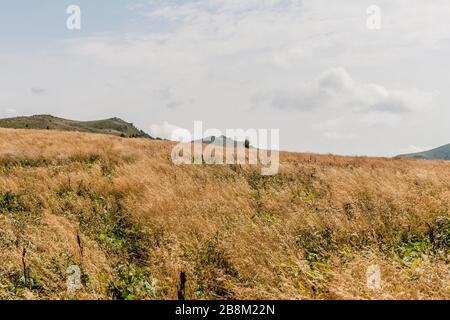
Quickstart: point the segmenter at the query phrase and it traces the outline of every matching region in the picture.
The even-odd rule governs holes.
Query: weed
[[[238,278],[238,273],[237,271],[230,262],[224,250],[220,248],[218,234],[211,239],[207,241],[202,249],[201,247],[195,268],[195,273],[197,277],[197,296],[205,298],[216,298],[229,299],[233,297],[233,292],[231,284],[232,280]]]
[[[307,201],[311,201],[315,199],[317,196],[317,191],[311,186],[306,186],[303,191],[303,199]]]
[[[401,237],[401,238],[393,247],[394,252],[403,260],[408,264],[412,262],[419,257],[432,255],[436,258],[442,258],[447,259],[448,249],[450,245],[450,219],[444,215],[436,219],[433,225],[429,226],[429,231],[415,234],[411,234],[411,232],[404,232]]]
[[[43,206],[39,198],[35,198],[28,194],[24,193],[16,193],[8,191],[0,195],[0,214],[4,214],[9,216],[16,227],[24,228],[27,223],[34,223],[39,222],[42,215],[41,210]]]
[[[436,219],[436,220],[433,227],[432,227],[430,231],[431,231],[430,238],[432,234],[432,242],[434,246],[438,248],[449,249],[450,247],[450,217],[446,216],[441,216]]]
[[[81,230],[97,241],[99,244],[109,252],[115,254],[126,254],[128,258],[133,261],[143,261],[147,256],[146,246],[147,244],[145,234],[138,225],[132,222],[129,218],[116,195],[106,196],[90,193],[89,198],[91,206],[89,211],[82,211],[78,213],[78,218]]]
[[[42,278],[39,274],[31,273],[26,275],[22,272],[13,272],[9,274],[10,285],[9,290],[16,292],[20,289],[25,289],[25,288],[30,290],[39,291],[43,288],[44,284],[43,283]]]
[[[425,235],[415,235],[411,236],[407,235],[399,244],[394,247],[394,251],[398,254],[401,259],[413,259],[421,255],[429,255],[431,251],[430,247],[431,243],[429,237]]]
[[[115,299],[120,300],[152,299],[156,299],[156,279],[151,276],[148,270],[144,268],[126,266],[128,267],[120,266],[117,271],[117,278],[108,282],[107,289],[108,294]]]
[[[0,194],[0,211],[7,212],[15,212],[24,210],[24,207],[19,198],[19,195],[14,193],[10,191],[5,192],[7,193]]]
[[[309,266],[312,270],[315,270],[327,261],[329,256],[333,251],[337,249],[337,244],[335,243],[331,229],[317,230],[302,230],[297,233],[296,240],[297,245],[303,250],[306,261]]]

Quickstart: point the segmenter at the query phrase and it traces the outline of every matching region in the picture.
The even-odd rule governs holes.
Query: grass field
[[[174,166],[170,160],[171,142],[72,132],[0,129],[0,299],[176,299],[181,295],[189,299],[448,299],[450,295],[449,260],[450,230],[450,163],[443,161],[342,157],[325,155],[282,153],[279,175],[262,177],[257,167],[229,165]],[[77,264],[81,270],[82,288],[75,292],[67,291],[67,267]],[[381,268],[382,286],[379,290],[367,288],[366,270],[373,264]],[[179,276],[186,279],[183,291]]]

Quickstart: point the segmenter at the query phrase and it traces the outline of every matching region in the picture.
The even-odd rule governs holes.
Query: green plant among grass
[[[278,189],[293,183],[295,183],[295,179],[291,177],[280,174],[271,176],[263,176],[260,172],[255,170],[249,171],[238,171],[243,174],[247,181],[250,187],[255,190],[260,190],[269,188],[273,188]]]
[[[148,270],[144,268],[138,267],[118,267],[117,278],[109,281],[107,285],[107,289],[108,295],[115,299],[120,300],[152,299],[156,298],[157,289],[156,286],[157,282],[155,278],[153,278]]]
[[[14,193],[10,191],[8,191],[0,195],[0,211],[5,212],[11,212],[22,211],[24,208],[19,198],[19,195]]]
[[[204,246],[200,249],[194,272],[197,279],[197,289],[196,294],[199,298],[206,299],[231,299],[233,296],[232,285],[232,281],[238,279],[239,275],[237,271],[231,263],[225,251],[220,246],[218,235],[217,235],[207,241]]]
[[[306,265],[309,267],[312,272],[314,272],[318,270],[327,263],[328,257],[337,247],[332,234],[331,230],[327,229],[323,230],[300,230],[296,238],[296,242],[299,247],[303,250]]]
[[[123,212],[123,208],[114,201],[110,202],[107,198],[99,196],[94,198],[90,212],[80,212],[78,215],[81,229],[93,238],[104,248],[109,252],[113,254],[126,254],[129,260],[140,261],[145,260],[146,256],[146,238],[144,233],[138,225],[133,223],[129,218],[128,215]]]
[[[414,236],[409,237],[399,244],[394,247],[394,251],[398,254],[400,258],[406,261],[414,260],[414,259],[423,255],[429,255],[431,252],[431,243],[429,237],[427,236],[414,235]]]
[[[131,223],[125,219],[120,217],[115,217],[112,213],[107,213],[108,217],[105,217],[103,229],[100,232],[97,238],[98,242],[108,250],[115,252],[125,252],[132,258],[138,258],[144,256],[144,241],[143,236],[138,226]]]
[[[317,192],[316,191],[313,187],[309,186],[306,186],[303,191],[303,199],[306,201],[310,201],[314,200],[317,196]]]
[[[42,215],[41,209],[43,205],[38,198],[35,198],[28,194],[24,192],[15,193],[15,192],[8,191],[4,193],[0,193],[0,214],[6,215],[10,217],[15,225],[20,227],[24,227],[28,223],[34,223],[39,222]],[[31,206],[34,209],[30,209]]]
[[[450,247],[450,217],[448,216],[441,216],[437,218],[433,227],[431,227],[431,231],[430,235],[432,235],[433,241],[432,241],[434,245],[438,248],[449,249]]]
[[[100,156],[97,154],[91,154],[83,159],[82,160],[83,162],[90,167],[94,166],[95,164],[101,160]]]
[[[447,260],[450,246],[450,218],[446,216],[438,216],[434,223],[428,226],[428,231],[416,234],[406,233],[403,234],[400,241],[394,245],[393,250],[406,264],[412,263],[415,259],[423,257],[430,257]]]
[[[92,190],[88,185],[81,183],[70,185],[63,183],[54,194],[61,200],[60,207],[63,214],[72,214],[77,218],[81,232],[98,242],[109,254],[126,257],[130,261],[140,263],[146,260],[148,253],[147,247],[149,243],[146,231],[142,229],[140,225],[134,222],[129,214],[121,203],[122,194],[115,192],[100,194]],[[83,208],[77,208],[72,205],[73,202],[79,202],[83,203]]]
[[[22,272],[14,272],[9,275],[10,285],[8,290],[16,292],[20,289],[28,289],[34,291],[38,291],[43,289],[44,284],[40,275],[35,273],[31,273],[26,275]]]

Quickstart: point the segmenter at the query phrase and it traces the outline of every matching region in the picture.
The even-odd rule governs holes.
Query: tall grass
[[[262,177],[254,166],[173,165],[170,159],[172,142],[122,139],[117,137],[76,133],[0,129],[0,298],[15,299],[73,298],[78,299],[177,299],[181,295],[187,299],[449,299],[450,162],[285,153],[281,153],[280,173],[275,177]],[[67,268],[73,263],[81,267],[83,288],[75,293],[66,290]],[[366,269],[373,264],[379,265],[382,273],[382,289],[373,290],[366,287]],[[27,270],[23,271],[23,253],[25,249]]]

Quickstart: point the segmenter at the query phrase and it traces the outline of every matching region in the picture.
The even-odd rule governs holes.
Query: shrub
[[[246,139],[244,144],[246,149],[249,149],[250,147],[250,143],[249,139]]]

